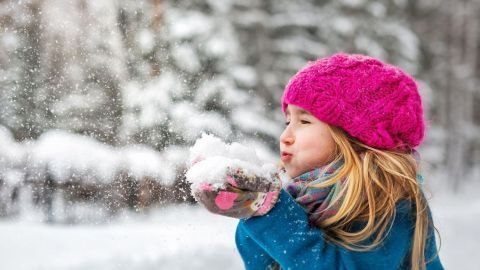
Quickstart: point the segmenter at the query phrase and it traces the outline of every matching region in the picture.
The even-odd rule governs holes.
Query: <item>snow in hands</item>
[[[235,142],[228,144],[224,142],[220,139],[212,135],[206,134],[202,134],[201,138],[196,141],[193,147],[190,148],[189,169],[186,174],[187,181],[191,183],[192,194],[199,189],[201,184],[206,183],[210,184],[214,188],[221,188],[225,181],[227,174],[236,170],[241,169],[245,175],[254,175],[263,178],[267,181],[272,181],[272,177],[279,171],[273,163],[262,164],[254,149],[249,148],[239,143]]]

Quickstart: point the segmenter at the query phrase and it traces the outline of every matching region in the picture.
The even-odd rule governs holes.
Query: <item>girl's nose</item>
[[[280,137],[280,142],[287,145],[290,145],[294,143],[294,138],[291,132],[290,133],[288,126],[283,132]]]

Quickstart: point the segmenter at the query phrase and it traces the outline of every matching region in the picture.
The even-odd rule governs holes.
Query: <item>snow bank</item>
[[[14,167],[20,165],[23,161],[25,157],[26,152],[25,151],[25,147],[21,144],[16,142],[11,133],[8,129],[0,125],[0,169],[4,169]]]
[[[189,154],[189,150],[187,147],[175,145],[172,145],[167,147],[162,151],[162,155],[166,161],[170,164],[171,168],[177,169],[182,168],[182,169],[186,167]]]
[[[31,150],[30,157],[34,166],[40,170],[47,169],[57,181],[69,180],[72,174],[87,175],[91,177],[98,176],[98,180],[106,181],[112,178],[115,171],[118,171],[120,163],[120,157],[116,155],[113,147],[99,142],[92,138],[71,133],[59,130],[53,130],[42,134]]]
[[[58,130],[53,130],[45,133],[30,147],[29,156],[29,166],[31,166],[32,172],[38,175],[44,174],[46,170],[51,173],[55,180],[60,182],[68,180],[75,176],[79,176],[83,181],[102,182],[110,182],[120,171],[125,171],[136,178],[151,177],[161,182],[166,185],[171,185],[175,180],[176,175],[175,166],[170,162],[159,152],[151,148],[144,145],[131,145],[116,148],[98,141],[93,138]]]
[[[26,141],[22,143],[17,143],[7,128],[0,126],[0,177],[10,183],[18,183],[27,173],[30,180],[44,179],[46,171],[52,174],[53,178],[59,182],[68,180],[74,177],[80,177],[82,181],[101,182],[109,182],[123,170],[138,179],[150,177],[166,185],[172,185],[176,178],[177,170],[186,167],[186,161],[188,157],[188,149],[184,147],[172,146],[160,152],[146,145],[129,145],[122,147],[114,147],[98,141],[92,137],[76,134],[61,130],[51,130],[42,134],[36,141]]]
[[[19,185],[23,180],[25,175],[22,169],[26,158],[26,144],[17,143],[14,138],[12,133],[5,127],[0,125],[0,179],[3,180],[7,187],[13,187]]]
[[[152,177],[160,180],[164,184],[171,185],[174,181],[176,176],[171,164],[167,162],[159,152],[144,145],[130,145],[123,148],[117,149],[129,173],[138,179],[145,177]]]

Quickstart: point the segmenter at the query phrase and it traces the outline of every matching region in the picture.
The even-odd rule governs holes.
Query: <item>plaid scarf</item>
[[[294,198],[296,202],[302,206],[309,215],[309,221],[312,226],[319,226],[321,222],[337,213],[343,201],[343,196],[338,198],[340,192],[346,183],[345,178],[332,185],[320,188],[314,186],[317,184],[323,183],[335,175],[344,164],[344,160],[342,159],[334,163],[317,168],[300,175],[292,179],[294,181],[285,187],[286,191]],[[424,183],[424,179],[421,173],[417,172],[416,178],[418,183],[422,186]],[[413,155],[418,165],[421,160],[420,155],[416,150],[412,150]]]
[[[338,162],[317,168],[293,178],[293,182],[287,185],[285,189],[295,200],[299,204],[305,209],[309,216],[309,223],[313,226],[319,226],[322,221],[336,214],[342,203],[343,197],[338,198],[340,192],[346,183],[345,179],[341,180],[334,184],[326,187],[316,187],[315,185],[323,183],[335,175],[344,164],[343,160],[336,161]]]

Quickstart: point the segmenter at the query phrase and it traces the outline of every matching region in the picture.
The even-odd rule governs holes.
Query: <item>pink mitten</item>
[[[268,179],[254,175],[247,175],[240,169],[229,170],[223,184],[220,188],[214,188],[210,183],[204,183],[200,184],[198,190],[194,191],[194,195],[197,201],[206,207],[212,213],[238,218],[248,218],[252,216],[257,216],[266,214],[275,204],[278,198],[282,185],[278,173],[272,175],[271,179]]]

